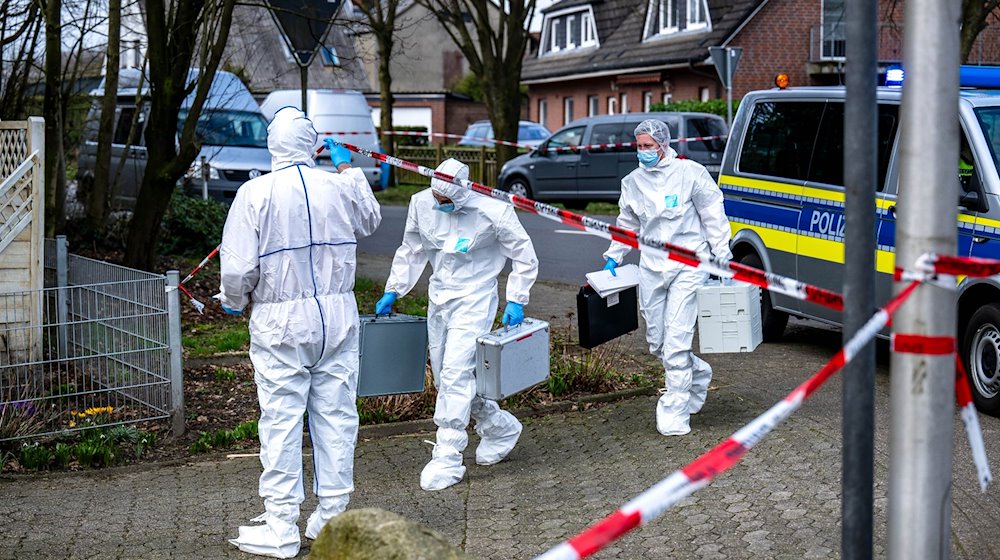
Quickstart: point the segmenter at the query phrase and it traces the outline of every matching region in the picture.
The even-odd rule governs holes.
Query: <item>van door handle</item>
[[[891,205],[888,207],[888,211],[894,216],[896,215],[896,207],[895,205]]]
[[[589,163],[578,163],[579,167],[585,167],[589,166]]]

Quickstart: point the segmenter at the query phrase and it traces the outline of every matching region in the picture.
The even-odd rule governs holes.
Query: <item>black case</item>
[[[638,329],[638,288],[634,286],[611,296],[607,299],[600,297],[587,283],[580,287],[577,298],[578,326],[580,346],[589,349]],[[617,303],[608,304],[614,302],[617,297]]]

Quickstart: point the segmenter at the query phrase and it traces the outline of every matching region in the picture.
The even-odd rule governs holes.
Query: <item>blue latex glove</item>
[[[515,326],[523,322],[524,318],[523,305],[515,302],[507,302],[502,318],[502,322],[504,325]]]
[[[398,298],[398,294],[391,292],[387,292],[376,302],[375,311],[376,315],[383,315],[388,314],[392,311],[392,306]]]
[[[228,314],[233,315],[241,315],[242,311],[243,310],[235,310],[224,305],[221,305],[222,309]]]
[[[328,136],[329,137],[324,138],[324,145],[330,153],[332,164],[336,167],[345,163],[350,164],[351,160],[351,155],[349,150],[343,146],[336,143],[333,138]]]
[[[612,258],[607,258],[606,263],[604,267],[605,270],[609,270],[613,276],[617,277],[616,270],[617,264]]]

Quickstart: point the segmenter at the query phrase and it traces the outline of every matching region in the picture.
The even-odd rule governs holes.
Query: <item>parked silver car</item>
[[[493,128],[491,122],[487,120],[480,120],[470,125],[457,145],[468,146],[484,146],[491,147],[495,146]],[[519,124],[518,136],[516,143],[526,146],[535,147],[551,136],[551,132],[541,124],[522,120]]]
[[[571,208],[583,208],[591,201],[618,202],[621,179],[638,165],[635,147],[605,147],[563,151],[555,148],[562,148],[606,144],[634,143],[634,130],[641,121],[650,118],[660,119],[668,124],[672,138],[711,137],[715,139],[673,143],[673,147],[681,157],[689,158],[704,164],[713,177],[717,177],[725,146],[726,125],[724,119],[716,115],[704,113],[665,113],[637,113],[590,117],[573,121],[555,133],[533,151],[510,160],[502,167],[499,178],[501,188],[515,194],[539,200],[561,201]]]

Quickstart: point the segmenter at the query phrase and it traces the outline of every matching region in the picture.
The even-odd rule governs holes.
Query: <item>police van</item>
[[[845,235],[843,155],[845,89],[841,87],[810,87],[750,92],[743,98],[733,123],[719,178],[733,232],[732,247],[735,261],[838,292],[842,291]],[[1000,259],[1000,180],[997,161],[1000,154],[1000,91],[963,90],[960,96],[961,145],[960,162],[956,162],[958,219],[958,255]],[[983,412],[1000,414],[1000,278],[962,279],[959,286],[958,332],[961,355],[968,369],[976,403]],[[877,216],[877,300],[885,303],[891,296],[895,251],[896,205],[899,176],[899,127],[902,92],[896,88],[878,88],[878,176],[875,201]],[[765,341],[779,339],[791,314],[839,325],[841,314],[825,307],[762,290],[762,320]]]

